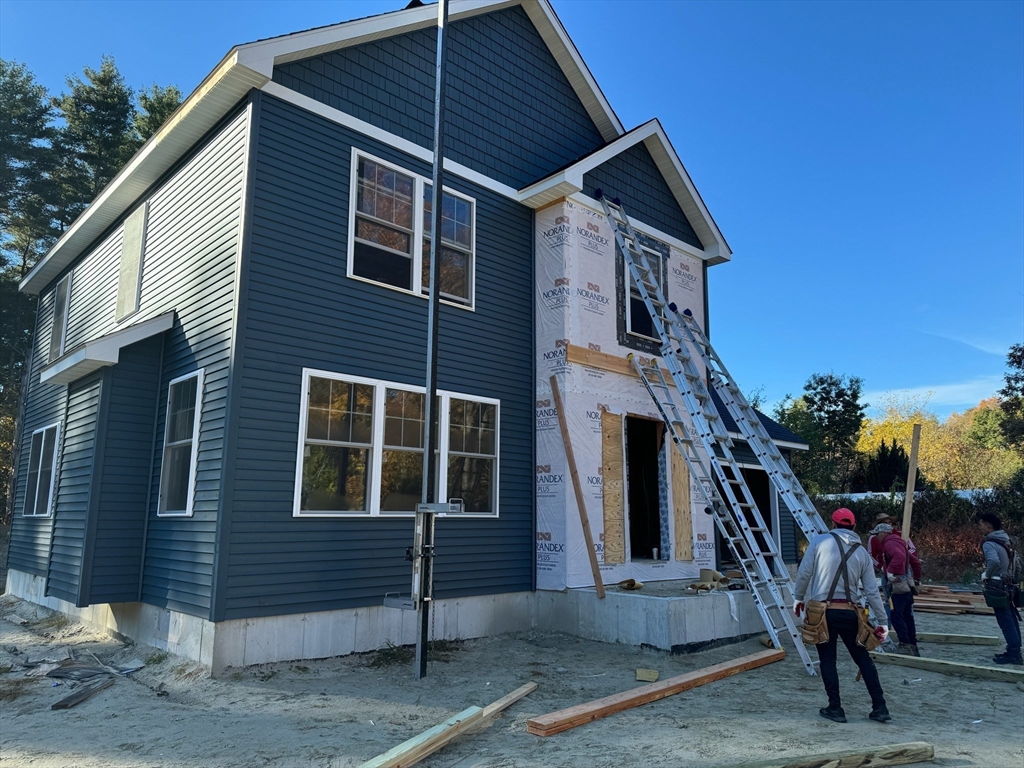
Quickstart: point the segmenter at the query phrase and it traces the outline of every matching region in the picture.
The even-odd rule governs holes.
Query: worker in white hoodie
[[[801,562],[794,587],[795,604],[794,611],[798,616],[805,610],[805,601],[828,604],[824,611],[828,639],[816,645],[820,663],[820,673],[828,698],[828,706],[819,710],[821,716],[839,723],[848,722],[841,703],[837,668],[837,640],[841,638],[859,669],[872,699],[870,719],[880,722],[891,721],[877,670],[866,649],[857,643],[859,625],[857,613],[866,602],[878,640],[884,641],[888,633],[885,620],[885,614],[873,568],[872,559],[854,530],[856,519],[850,510],[841,507],[831,515],[835,530],[813,537]]]

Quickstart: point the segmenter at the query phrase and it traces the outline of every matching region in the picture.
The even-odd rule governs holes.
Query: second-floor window
[[[199,430],[201,417],[204,371],[201,369],[171,381],[169,385],[165,424],[165,433],[158,512],[159,516],[192,516],[193,506],[196,477]]]
[[[29,468],[26,485],[23,513],[26,516],[48,516],[52,508],[55,480],[56,457],[59,432],[59,424],[53,424],[33,432],[31,442]]]
[[[432,187],[428,180],[367,155],[353,152],[353,179],[354,191],[350,221],[351,231],[348,274],[422,296],[429,295],[429,270],[434,249],[432,233]],[[474,300],[475,238],[475,201],[445,188],[442,198],[442,222],[439,252],[441,263],[440,279],[441,299],[446,302],[472,308]]]
[[[60,280],[55,289],[53,319],[47,360],[51,362],[64,355],[67,330],[71,283],[71,273]]]

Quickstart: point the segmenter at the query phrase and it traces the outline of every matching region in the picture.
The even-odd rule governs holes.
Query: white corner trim
[[[169,330],[173,325],[175,314],[172,310],[149,320],[140,322],[86,343],[42,369],[39,382],[57,385],[68,384],[102,367],[116,364],[119,360],[119,353],[122,348]]]

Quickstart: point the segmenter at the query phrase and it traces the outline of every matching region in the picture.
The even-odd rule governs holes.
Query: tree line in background
[[[67,91],[55,96],[48,93],[24,64],[0,59],[0,511],[6,509],[12,468],[18,400],[31,345],[35,315],[35,298],[18,293],[18,283],[146,141],[180,105],[183,96],[177,87],[153,85],[135,92],[125,81],[111,57],[104,57],[98,69],[85,67],[82,74],[67,77]]]
[[[793,453],[793,470],[810,494],[837,494],[867,492],[900,492],[906,489],[913,424],[922,424],[916,490],[965,490],[1004,487],[1024,472],[1024,344],[1013,345],[1008,354],[1005,384],[996,397],[989,398],[962,413],[955,412],[943,421],[927,408],[927,398],[896,394],[886,397],[877,406],[878,416],[866,417],[867,404],[861,402],[862,382],[860,378],[833,374],[814,374],[807,380],[801,397],[786,396],[775,408],[772,415],[780,423],[805,438],[810,450]]]

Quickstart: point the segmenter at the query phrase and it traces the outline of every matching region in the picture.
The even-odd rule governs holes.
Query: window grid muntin
[[[197,476],[199,432],[201,423],[204,379],[205,370],[201,368],[169,381],[164,423],[164,440],[161,458],[160,477],[157,514],[162,517],[191,517],[194,512],[194,501]],[[186,439],[176,439],[171,438],[172,410],[176,388],[186,384],[190,390],[194,379],[194,398],[192,407],[185,410],[193,410],[190,436]],[[171,479],[168,474],[172,471],[181,469],[178,459],[184,446],[189,446],[188,460],[185,469],[184,508],[171,508],[168,499],[172,490],[179,495],[181,488],[171,489],[168,484]],[[180,404],[184,401],[179,397],[177,403]]]
[[[495,454],[476,457],[461,453],[459,457],[493,459],[491,511],[459,516],[489,518],[499,518],[498,490],[500,483],[500,400],[438,389],[439,411],[442,420],[438,428],[438,446],[435,452],[438,461],[437,488],[448,488],[448,404],[450,399],[468,400],[494,406],[495,434]],[[380,482],[374,481],[368,483],[373,491],[369,511],[309,510],[301,508],[306,421],[304,415],[300,420],[293,506],[293,517],[368,517],[409,516],[412,511],[390,511],[380,507]],[[384,393],[387,388],[422,394],[425,388],[314,369],[303,369],[303,389],[301,405],[303,415],[308,409],[308,383],[311,378],[320,377],[372,385],[376,390],[375,403],[384,403]],[[374,478],[380,478],[385,446],[383,438],[385,409],[382,405],[375,408],[373,416],[374,430],[371,465]],[[416,449],[420,455],[423,449]]]

